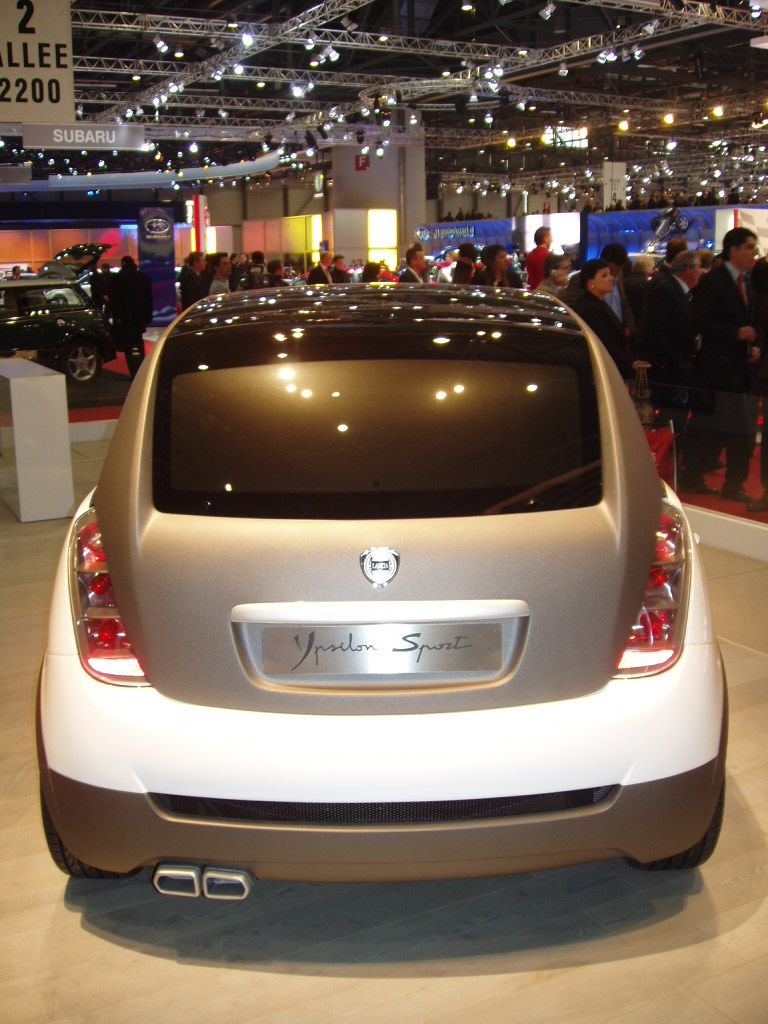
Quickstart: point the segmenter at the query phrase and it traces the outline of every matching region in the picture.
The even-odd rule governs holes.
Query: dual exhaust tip
[[[252,890],[253,881],[249,873],[243,870],[220,868],[202,868],[192,865],[182,865],[162,864],[157,866],[152,879],[155,889],[163,895],[193,898],[204,897],[211,900],[230,901],[241,901],[248,898]]]

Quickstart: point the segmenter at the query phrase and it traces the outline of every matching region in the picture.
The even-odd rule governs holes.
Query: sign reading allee
[[[83,148],[95,150],[107,149],[118,150],[142,150],[145,140],[144,128],[140,125],[114,125],[78,122],[73,124],[32,124],[23,126],[23,144],[25,148],[50,149],[62,149]]]
[[[8,41],[0,45],[0,68],[48,68],[67,69],[71,66],[69,52],[65,43],[54,43],[44,42],[16,44],[12,41]]]
[[[0,121],[28,124],[69,122],[74,120],[74,82],[71,35],[70,4],[61,0],[0,0],[0,24],[3,30],[0,45]]]

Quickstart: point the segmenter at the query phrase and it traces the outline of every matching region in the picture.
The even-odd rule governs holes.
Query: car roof
[[[0,280],[0,287],[5,288],[25,289],[36,288],[67,287],[70,288],[78,284],[74,280],[68,279],[49,277],[41,278],[32,277],[24,279],[6,279]]]
[[[391,322],[395,319],[412,320],[415,306],[423,320],[492,320],[498,317],[506,323],[543,329],[565,330],[582,335],[581,328],[568,308],[549,296],[524,290],[463,285],[429,285],[372,282],[355,284],[308,286],[241,291],[208,297],[188,309],[171,330],[174,336],[209,327],[213,315],[218,323],[242,323],[247,319],[264,323],[296,316],[303,322],[332,321]]]

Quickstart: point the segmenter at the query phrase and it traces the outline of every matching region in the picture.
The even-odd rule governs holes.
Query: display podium
[[[0,498],[22,522],[61,518],[71,514],[74,500],[65,377],[60,373],[22,358],[0,359]]]

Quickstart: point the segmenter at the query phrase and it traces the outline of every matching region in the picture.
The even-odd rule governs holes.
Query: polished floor
[[[66,527],[63,521],[22,524],[0,503],[0,684],[2,688],[0,822],[0,1024],[347,1024],[695,1024],[768,1024],[768,564],[710,549],[704,551],[716,624],[728,670],[732,712],[725,828],[715,856],[700,870],[688,873],[639,874],[619,861],[513,877],[427,884],[354,886],[259,883],[247,904],[230,905],[160,898],[144,874],[119,882],[68,881],[49,860],[38,818],[32,705],[53,570]],[[84,494],[99,472],[104,443],[82,443],[73,448],[77,493]]]

